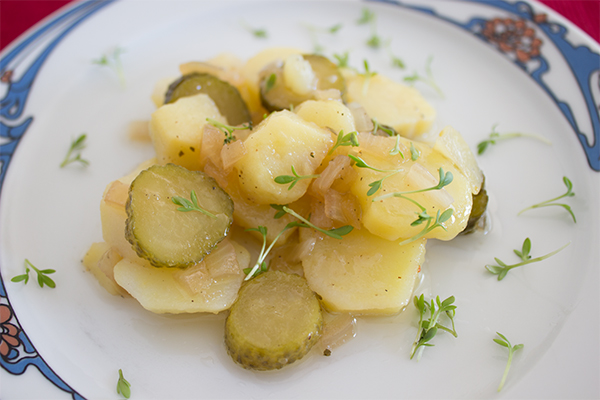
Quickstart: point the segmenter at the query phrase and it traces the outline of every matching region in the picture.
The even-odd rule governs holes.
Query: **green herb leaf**
[[[421,153],[420,152],[414,145],[415,144],[411,142],[410,146],[411,158],[412,161],[416,161],[419,158]]]
[[[535,139],[543,142],[550,145],[552,144],[550,141],[543,137],[537,135],[519,132],[499,133],[496,129],[499,124],[493,124],[491,132],[486,140],[481,141],[477,146],[477,151],[479,155],[483,154],[487,150],[489,146],[497,144],[498,141],[505,140],[520,137],[526,137]]]
[[[124,378],[123,373],[121,369],[119,369],[119,378],[118,380],[116,389],[118,394],[120,394],[127,399],[129,399],[131,395],[131,384]]]
[[[347,235],[353,230],[352,226],[348,225],[338,228],[327,230],[325,230],[316,226],[293,210],[285,206],[271,204],[271,207],[279,211],[282,211],[291,215],[301,221],[300,223],[295,222],[293,223],[289,223],[288,226],[295,226],[303,228],[311,228],[316,230],[326,235],[336,239],[341,240],[343,236]]]
[[[26,270],[25,274],[19,275],[12,278],[11,281],[16,283],[20,282],[24,282],[24,284],[28,284],[29,278],[30,266],[36,273],[39,286],[43,288],[44,284],[45,285],[51,288],[55,288],[56,286],[55,282],[51,278],[46,275],[51,274],[57,272],[53,269],[48,269],[40,270],[35,267],[27,258],[24,261],[25,270]]]
[[[572,182],[565,175],[562,180],[567,188],[567,192],[562,195],[546,201],[536,204],[535,204],[520,211],[518,214],[519,215],[528,210],[544,207],[554,206],[558,206],[564,208],[571,216],[575,224],[577,222],[576,218],[574,213],[569,205],[562,203],[557,203],[556,201],[566,197],[572,197],[576,194],[572,191],[573,187]]]
[[[89,165],[89,162],[81,157],[81,152],[86,146],[85,140],[86,141],[87,136],[84,132],[84,134],[79,135],[76,139],[72,141],[69,149],[65,157],[60,166],[62,168],[74,162],[78,162],[85,166]]]
[[[225,134],[224,144],[228,144],[237,139],[233,134],[234,131],[239,130],[250,130],[252,125],[248,124],[238,126],[232,126],[224,124],[218,121],[211,118],[206,118],[206,121],[210,124],[219,129]]]
[[[498,276],[499,281],[503,279],[511,269],[529,264],[534,262],[538,262],[546,259],[558,253],[570,244],[570,242],[564,245],[560,248],[543,256],[532,258],[529,254],[531,247],[531,243],[529,238],[525,238],[521,251],[517,250],[512,250],[521,258],[522,262],[512,265],[508,265],[497,258],[494,259],[498,265],[489,264],[484,267],[491,273]]]
[[[341,146],[347,146],[358,147],[359,145],[358,139],[356,130],[345,135],[341,129],[337,136],[336,142],[333,147],[329,150],[328,155],[332,154],[335,150],[337,148]]]
[[[355,22],[360,25],[362,24],[366,24],[374,22],[376,18],[375,14],[369,9],[367,8],[363,8],[362,11],[361,17]]]
[[[265,84],[265,92],[270,92],[268,91],[272,90],[275,85],[277,77],[275,73],[271,73],[267,79],[266,83]]]
[[[429,343],[436,335],[440,329],[451,334],[457,338],[457,333],[455,329],[454,318],[456,306],[453,304],[455,300],[453,295],[441,302],[438,295],[434,301],[426,302],[422,293],[420,297],[414,296],[413,302],[419,313],[419,318],[417,334],[416,338],[411,349],[410,360],[416,355],[419,362],[424,347],[432,347],[433,345]],[[441,324],[439,320],[444,314],[450,322],[450,327]],[[429,318],[425,320],[425,315],[429,310]]]
[[[122,87],[125,87],[125,78],[121,58],[121,54],[124,53],[124,49],[117,47],[110,53],[102,55],[99,59],[92,60],[92,63],[102,66],[106,66],[113,70],[117,75],[119,80]]]
[[[173,196],[171,199],[173,203],[179,206],[176,210],[183,212],[198,211],[212,218],[217,218],[215,215],[204,209],[199,206],[196,194],[194,190],[192,190],[190,195],[191,201],[179,196]]]
[[[345,68],[349,66],[349,53],[347,50],[345,53],[341,54],[333,54],[333,56],[337,61],[337,66],[340,68]]]
[[[292,164],[291,169],[293,176],[287,175],[281,175],[274,178],[274,181],[279,184],[287,184],[291,183],[287,190],[291,190],[295,186],[298,181],[305,179],[311,179],[316,178],[320,176],[319,174],[315,175],[305,175],[301,176],[297,174],[294,166]]]
[[[413,73],[413,75],[407,76],[404,79],[405,82],[410,83],[421,82],[428,85],[437,92],[440,97],[445,98],[443,93],[437,84],[435,80],[431,69],[431,65],[434,58],[431,55],[427,60],[425,68],[426,73],[425,77],[416,72]]]
[[[508,359],[506,367],[502,378],[499,386],[497,390],[499,392],[502,390],[512,363],[512,360],[515,352],[523,348],[524,346],[523,344],[519,344],[512,346],[509,340],[505,336],[498,332],[496,332],[500,339],[496,338],[493,339],[494,342],[508,349],[509,351]]]

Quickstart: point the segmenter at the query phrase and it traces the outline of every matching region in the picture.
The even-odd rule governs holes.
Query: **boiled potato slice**
[[[160,107],[152,114],[150,122],[150,134],[159,164],[173,163],[191,170],[200,170],[200,151],[203,133],[203,128],[209,118],[227,124],[227,120],[220,113],[213,100],[207,94],[200,94],[182,98],[171,104],[166,104]]]
[[[110,294],[115,295],[126,296],[128,295],[126,291],[118,285],[114,279],[114,265],[123,259],[117,251],[104,242],[98,242],[92,244],[82,261],[87,270],[91,272],[98,281]]]
[[[217,249],[203,260],[205,267],[200,266],[186,278],[180,276],[183,270],[171,268],[157,268],[143,265],[124,259],[115,265],[114,272],[117,283],[127,290],[145,309],[157,313],[188,313],[205,312],[216,313],[228,309],[235,300],[244,277],[243,269],[248,267],[250,263],[250,255],[245,248],[227,239],[220,243]],[[230,263],[223,274],[223,263],[216,263],[213,268],[205,266],[215,257],[223,259],[224,255],[217,250],[224,246],[232,246],[236,256],[235,262]]]
[[[305,121],[312,122],[322,128],[327,128],[337,135],[341,130],[346,134],[355,131],[354,117],[352,113],[342,102],[334,100],[310,100],[304,102],[293,111]]]
[[[473,194],[477,194],[481,189],[483,181],[483,174],[478,165],[474,155],[470,148],[460,133],[452,127],[448,126],[441,131],[434,145],[434,150],[439,152],[451,161],[465,176],[468,180]]]
[[[311,236],[317,239],[312,252],[302,260],[305,276],[311,288],[320,296],[325,307],[331,312],[348,312],[356,314],[392,314],[400,312],[410,301],[418,272],[424,260],[426,240],[422,239],[402,246],[396,241],[388,241],[371,234],[365,230],[354,230],[340,240],[304,228],[301,232],[301,241]]]
[[[305,121],[294,113],[285,110],[272,114],[253,130],[244,143],[247,153],[240,160],[235,163],[235,168],[238,172],[240,187],[250,201],[260,204],[287,204],[295,201],[302,197],[307,189],[311,180],[307,179],[300,180],[292,189],[288,190],[290,185],[277,183],[273,180],[278,176],[285,175],[292,175],[292,165],[298,175],[312,175],[326,155],[333,142],[330,131],[319,128],[314,124]]]
[[[428,131],[434,121],[436,114],[435,110],[421,95],[416,89],[394,81],[380,74],[369,77],[367,83],[364,75],[345,69],[344,74],[347,86],[346,103],[356,102],[362,105],[370,117],[375,119],[381,124],[389,126],[401,135],[410,138],[416,137]]]
[[[472,207],[472,197],[470,184],[466,177],[456,168],[454,164],[440,153],[430,149],[423,145],[418,145],[422,155],[414,162],[407,157],[404,162],[397,161],[395,166],[386,157],[378,157],[371,153],[361,153],[362,157],[369,165],[386,170],[397,170],[401,171],[384,180],[380,190],[372,196],[367,195],[370,183],[383,178],[391,173],[382,173],[354,166],[359,178],[355,180],[351,190],[358,200],[363,211],[362,218],[363,225],[372,233],[388,240],[408,239],[418,234],[425,228],[426,224],[411,226],[421,211],[417,206],[407,199],[392,197],[374,201],[377,197],[391,193],[417,190],[436,186],[439,181],[439,168],[443,168],[445,173],[449,172],[453,173],[453,182],[442,189],[406,195],[410,198],[422,205],[430,216],[435,218],[438,211],[443,212],[450,207],[453,211],[451,218],[443,223],[447,230],[437,227],[423,237],[451,240],[466,227]]]

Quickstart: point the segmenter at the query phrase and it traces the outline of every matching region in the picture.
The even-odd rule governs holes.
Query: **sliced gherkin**
[[[298,360],[307,354],[320,337],[322,331],[323,321],[320,304],[315,293],[311,290],[303,277],[278,271],[267,271],[244,284],[240,290],[238,298],[231,308],[225,327],[225,344],[231,357],[244,368],[263,371],[268,370],[279,369]]]
[[[295,107],[307,100],[314,99],[314,93],[309,93],[305,95],[300,95],[295,93],[285,85],[283,71],[283,63],[280,62],[271,64],[261,71],[259,78],[261,103],[269,112],[278,111]],[[314,54],[302,55],[305,60],[309,62],[314,73],[317,79],[316,86],[317,90],[338,89],[343,96],[346,89],[344,78],[336,65],[327,58],[323,56]]]
[[[138,255],[157,267],[178,267],[182,268],[201,261],[226,236],[233,221],[233,203],[229,196],[219,187],[214,179],[198,171],[190,171],[174,164],[168,164],[163,166],[155,165],[141,172],[132,183],[129,189],[129,196],[126,206],[127,217],[125,235]],[[172,201],[174,196],[181,197],[191,201],[191,191],[195,193],[199,207],[211,214],[211,216],[199,211],[179,211],[179,206]]]
[[[487,208],[488,200],[488,196],[485,187],[485,177],[480,190],[477,194],[473,195],[473,205],[471,213],[468,220],[467,225],[461,234],[466,234],[471,233],[475,231],[480,220],[483,216]]]
[[[208,95],[215,103],[220,112],[227,120],[229,124],[235,126],[251,122],[251,117],[246,104],[243,100],[237,88],[226,82],[208,73],[193,73],[183,76],[171,84],[168,89],[165,96],[165,104],[172,103],[182,97],[190,96],[201,93]]]

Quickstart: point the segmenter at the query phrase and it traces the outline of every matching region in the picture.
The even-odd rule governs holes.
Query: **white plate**
[[[534,2],[475,1],[460,2],[412,0],[401,3],[315,2],[88,1],[76,4],[40,24],[2,53],[2,71],[14,69],[12,84],[2,83],[1,142],[0,262],[2,277],[1,308],[15,313],[3,322],[0,397],[5,398],[120,398],[114,390],[120,367],[132,385],[133,398],[495,398],[595,398],[599,397],[599,175],[600,124],[597,107],[600,101],[598,44],[548,8]],[[450,243],[429,243],[423,290],[426,295],[456,296],[458,340],[440,333],[418,363],[408,357],[416,330],[414,306],[397,317],[360,319],[357,338],[325,358],[315,354],[296,365],[269,374],[239,369],[227,356],[222,341],[223,316],[169,316],[149,314],[133,300],[110,296],[79,263],[90,243],[102,240],[98,206],[104,186],[153,154],[150,146],[129,142],[126,132],[129,121],[148,118],[154,107],[148,98],[157,79],[177,75],[179,62],[208,59],[226,50],[244,59],[269,46],[296,46],[311,52],[314,45],[306,25],[324,28],[343,23],[337,34],[319,33],[315,36],[327,55],[349,51],[351,64],[360,69],[367,58],[372,69],[398,80],[424,68],[428,57],[433,56],[432,71],[445,97],[418,82],[417,86],[438,111],[436,130],[450,123],[461,132],[473,149],[496,122],[500,131],[534,132],[552,141],[552,146],[524,138],[499,143],[478,158],[490,191],[493,228],[489,234],[462,237]],[[510,20],[521,20],[541,42],[540,55],[520,63],[512,51],[504,52],[484,37],[483,23],[496,17],[505,21],[496,28],[510,28]],[[500,283],[483,268],[497,257],[511,263],[526,236],[532,239],[534,257],[571,243],[564,251],[544,261],[514,270]],[[376,32],[385,40],[391,39],[391,52],[405,61],[407,70],[392,69],[387,48],[373,50],[364,45],[373,28],[355,24],[365,6],[377,13]],[[578,218],[576,225],[561,207],[542,209],[516,216],[520,208],[564,193],[563,176],[571,178],[577,196],[567,199]],[[39,267],[55,269],[56,289],[40,288],[33,279],[27,286],[9,280],[22,272],[25,257]],[[526,347],[515,356],[506,386],[500,394],[495,393],[506,363],[507,351],[492,341],[497,330]],[[58,168],[72,138],[86,131],[89,143],[83,154],[91,166]],[[122,47],[126,86],[121,87],[114,72],[90,62],[117,46]],[[257,39],[243,25],[268,29],[269,39]],[[15,338],[11,326],[23,329]],[[526,39],[522,30],[511,38]]]

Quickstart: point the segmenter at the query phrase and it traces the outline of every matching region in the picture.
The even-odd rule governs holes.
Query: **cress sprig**
[[[279,239],[284,232],[291,228],[295,226],[293,223],[288,223],[279,233],[271,243],[268,248],[266,247],[267,241],[267,236],[268,228],[264,226],[258,226],[258,228],[254,228],[246,229],[246,231],[254,231],[258,232],[262,235],[263,241],[262,247],[258,257],[257,261],[253,267],[244,269],[243,271],[246,275],[244,280],[246,281],[252,278],[252,277],[268,270],[268,267],[265,261],[267,256],[275,244]]]
[[[263,28],[254,28],[249,25],[244,21],[241,21],[241,23],[242,27],[252,34],[253,36],[257,38],[264,39],[268,38],[268,32]]]
[[[329,155],[333,153],[335,149],[341,146],[347,146],[358,147],[359,145],[358,139],[356,130],[344,135],[343,129],[342,131],[341,129],[337,136],[336,142],[332,148],[328,152]]]
[[[433,76],[431,65],[433,60],[433,56],[429,56],[427,60],[425,68],[425,76],[420,75],[416,70],[412,75],[404,77],[404,81],[410,83],[414,83],[419,81],[425,83],[437,92],[439,96],[443,98],[445,97],[441,89],[436,82]]]
[[[526,211],[537,208],[553,206],[557,206],[562,207],[570,214],[574,222],[577,223],[576,218],[574,213],[569,205],[562,203],[556,203],[556,201],[566,197],[572,197],[576,194],[572,190],[573,186],[572,182],[565,175],[562,180],[567,188],[567,192],[559,196],[552,199],[535,204],[520,211],[518,214],[519,215]]]
[[[388,175],[379,180],[369,183],[370,188],[367,193],[368,196],[375,194],[381,187],[384,180],[404,170],[403,169],[393,170],[385,170],[376,168],[366,163],[362,158],[349,154],[348,157],[352,159],[355,163],[354,165],[359,168],[363,168],[370,169],[377,172],[388,173]]]
[[[435,302],[432,298],[430,302],[425,301],[424,295],[422,293],[420,297],[414,296],[413,302],[419,312],[419,320],[417,334],[416,338],[411,349],[410,360],[417,354],[417,361],[420,360],[424,347],[431,347],[435,345],[429,343],[436,335],[439,329],[445,331],[457,338],[457,333],[455,327],[454,320],[456,305],[454,305],[455,297],[451,296],[441,302],[439,295],[436,297]],[[451,327],[440,324],[440,317],[445,315],[451,323]],[[425,319],[426,312],[429,312],[429,319]]]
[[[41,288],[45,285],[51,288],[55,288],[56,286],[55,282],[51,278],[46,275],[51,274],[57,272],[53,269],[48,269],[40,270],[33,265],[28,259],[24,259],[24,264],[26,271],[24,274],[15,276],[10,280],[13,282],[19,282],[23,281],[26,285],[29,280],[30,267],[36,272],[37,276],[38,283]]]
[[[284,205],[270,204],[271,207],[278,211],[273,218],[278,219],[287,213],[293,216],[302,222],[293,222],[287,225],[294,224],[291,226],[296,226],[302,228],[311,228],[316,230],[326,235],[335,239],[342,240],[342,237],[350,233],[354,228],[350,225],[346,225],[341,227],[328,230],[323,229],[316,226],[293,210]]]
[[[190,197],[191,201],[185,198],[178,196],[173,196],[171,199],[173,203],[179,206],[176,210],[183,212],[197,211],[202,213],[212,218],[217,218],[215,215],[204,209],[199,206],[197,196],[194,190],[191,190]]]
[[[87,135],[85,133],[80,135],[75,139],[71,143],[70,147],[65,157],[60,166],[62,168],[74,162],[77,162],[85,166],[89,165],[89,161],[82,158],[81,153],[86,146]]]
[[[388,193],[377,197],[372,200],[374,201],[378,201],[393,197],[398,197],[413,201],[404,195],[411,194],[420,193],[435,190],[440,190],[451,183],[453,180],[453,175],[451,171],[444,172],[443,168],[439,168],[439,180],[437,184],[431,187],[409,191],[397,192]]]
[[[247,130],[251,129],[250,124],[247,124],[239,126],[233,126],[225,124],[211,118],[206,118],[206,121],[210,124],[219,129],[225,134],[224,145],[236,140],[236,138],[233,134],[234,131],[239,130]]]
[[[293,175],[280,175],[274,178],[274,181],[279,184],[290,184],[287,189],[290,190],[301,180],[306,179],[311,179],[316,178],[320,176],[319,174],[313,175],[299,175],[296,171],[294,166],[292,164],[291,169]]]
[[[496,129],[499,124],[494,124],[492,127],[491,133],[489,134],[488,139],[482,141],[478,143],[477,148],[478,154],[480,155],[484,153],[490,145],[494,145],[498,142],[504,140],[520,137],[527,137],[539,140],[547,144],[552,144],[550,141],[543,137],[537,135],[519,132],[498,133]]]
[[[526,238],[523,243],[521,250],[513,250],[514,252],[522,261],[519,263],[508,265],[496,257],[495,260],[498,265],[489,264],[484,267],[491,273],[498,276],[499,281],[503,279],[511,269],[547,259],[561,251],[568,246],[570,242],[564,245],[558,249],[545,255],[531,259],[530,250],[531,252],[531,242],[529,238]]]
[[[419,239],[423,237],[430,232],[438,227],[447,230],[443,223],[450,219],[453,213],[453,209],[449,208],[442,212],[439,209],[436,214],[435,219],[433,217],[429,216],[424,207],[419,204],[411,199],[408,199],[421,208],[421,212],[417,214],[417,219],[411,223],[411,226],[416,226],[420,225],[425,222],[426,224],[424,228],[417,234],[410,238],[403,241],[398,244],[403,245],[410,243]]]
[[[376,118],[372,118],[371,120],[373,124],[373,128],[372,133],[375,135],[380,130],[385,133],[389,136],[399,136],[396,131],[392,128],[379,124],[378,120]]]
[[[131,395],[131,384],[125,379],[123,374],[122,369],[119,369],[119,376],[116,389],[118,394],[120,394],[127,399],[129,399]]]
[[[496,332],[500,339],[496,338],[493,339],[494,342],[502,346],[507,348],[509,352],[507,364],[505,368],[503,376],[497,390],[499,392],[502,390],[510,369],[513,357],[516,351],[517,351],[525,346],[522,344],[518,344],[513,346],[510,342],[505,336],[498,332]]]
[[[364,71],[363,73],[359,73],[359,75],[363,76],[364,80],[362,89],[363,95],[366,95],[368,91],[368,87],[370,82],[370,79],[376,75],[377,75],[377,72],[373,71],[370,70],[370,67],[368,62],[365,58],[363,61]]]
[[[399,154],[402,158],[403,159],[405,158],[403,153],[400,149],[400,137],[398,134],[396,137],[396,141],[394,146],[389,152],[390,155],[397,155]]]
[[[104,54],[100,58],[92,60],[92,63],[102,66],[106,66],[113,70],[117,75],[120,83],[122,87],[125,87],[125,79],[124,72],[121,59],[121,54],[124,53],[124,49],[120,47],[116,47],[111,53]]]

